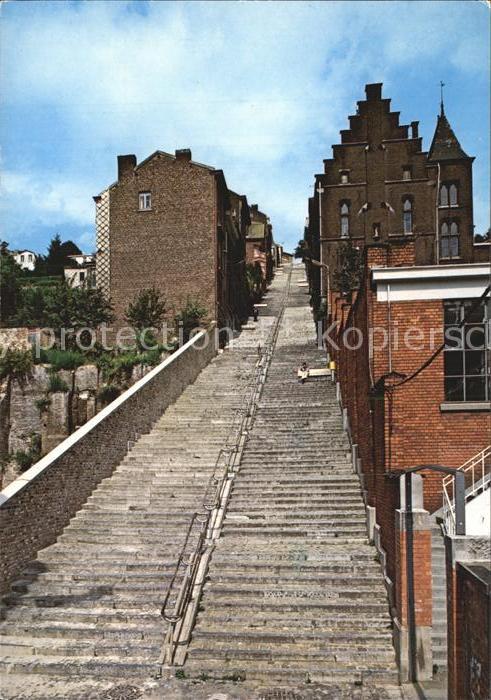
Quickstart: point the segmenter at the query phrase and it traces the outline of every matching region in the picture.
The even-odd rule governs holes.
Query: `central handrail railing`
[[[194,513],[165,596],[160,614],[169,625],[165,639],[162,659],[163,665],[174,665],[177,646],[181,643],[186,645],[191,629],[182,631],[186,621],[186,614],[191,602],[196,595],[196,588],[203,583],[204,576],[199,577],[201,560],[206,549],[211,546],[218,533],[219,512],[224,511],[230,490],[226,485],[236,472],[237,457],[245,445],[266,377],[278,335],[290,287],[291,275],[290,271],[281,303],[280,313],[273,324],[263,347],[258,346],[258,355],[253,374],[245,389],[241,405],[235,413],[224,446],[220,450],[216,460],[213,472],[206,486],[202,503],[202,511]],[[198,534],[192,537],[197,523]],[[185,638],[181,640],[183,633]]]
[[[480,452],[472,457],[459,467],[459,471],[464,473],[465,477],[466,490],[465,497],[466,502],[470,500],[486,487],[491,481],[491,445],[489,445]],[[454,481],[451,475],[446,475],[442,481],[443,511],[443,521],[447,534],[454,534],[456,521],[455,510],[455,504]]]

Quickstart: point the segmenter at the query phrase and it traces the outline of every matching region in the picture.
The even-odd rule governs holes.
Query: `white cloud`
[[[6,171],[2,173],[2,188],[9,201],[18,203],[18,208],[29,206],[34,210],[42,221],[57,223],[65,221],[70,223],[85,224],[92,222],[94,218],[94,208],[93,203],[87,195],[89,187],[77,182],[67,182],[45,176],[41,180],[37,174],[21,173]]]
[[[114,180],[116,154],[135,152],[141,160],[154,150],[192,147],[195,159],[223,168],[230,185],[260,201],[273,219],[284,223],[292,242],[301,236],[308,186],[351,111],[364,83],[382,80],[389,86],[395,70],[413,70],[417,62],[449,64],[471,75],[486,64],[485,32],[473,32],[472,42],[462,26],[478,26],[481,14],[469,10],[470,3],[288,2],[164,2],[147,4],[147,15],[122,2],[54,3],[14,3],[4,6],[3,53],[1,80],[6,104],[28,106],[33,115],[32,130],[36,130],[36,112],[52,105],[69,138],[54,131],[37,136],[51,140],[54,174],[46,173],[44,166],[30,167],[28,175],[16,164],[6,176],[9,202],[15,202],[23,189],[33,217],[45,222],[73,221],[84,227],[93,221],[92,195]]]

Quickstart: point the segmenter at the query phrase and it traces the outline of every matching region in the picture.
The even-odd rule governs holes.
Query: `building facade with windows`
[[[399,121],[399,112],[391,110],[390,99],[382,98],[382,84],[366,84],[366,99],[358,102],[356,114],[349,116],[349,128],[341,131],[341,142],[333,146],[333,157],[324,160],[324,172],[316,176],[312,208],[317,212],[314,217],[309,216],[309,238],[319,240],[323,275],[326,279],[320,287],[336,291],[336,272],[342,264],[341,254],[347,241],[357,248],[376,242],[390,243],[402,239],[414,241],[415,265],[455,264],[486,260],[490,250],[474,244],[472,185],[472,159],[462,148],[445,114],[443,103],[429,151],[424,151],[417,120],[403,126]]]
[[[12,255],[15,261],[23,270],[32,271],[35,269],[37,256],[33,251],[27,250],[21,250],[17,251],[12,251]]]
[[[242,224],[233,217],[231,200],[239,196],[228,191],[223,171],[193,161],[190,149],[181,149],[173,155],[158,150],[139,164],[134,155],[118,156],[118,180],[94,199],[96,204],[97,251],[96,275],[97,284],[112,301],[116,318],[115,327],[123,325],[125,311],[141,290],[152,287],[159,289],[165,299],[169,321],[181,311],[189,300],[197,301],[207,310],[207,321],[215,321],[221,326],[235,326],[244,315],[245,273],[240,274],[240,266],[244,264],[244,235],[248,220],[247,201],[240,199],[234,204],[237,217],[244,219]]]

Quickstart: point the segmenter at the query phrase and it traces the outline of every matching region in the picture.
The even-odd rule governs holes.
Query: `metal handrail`
[[[215,530],[216,516],[221,503],[226,481],[231,475],[232,469],[235,465],[235,459],[240,449],[242,440],[248,432],[245,427],[254,417],[254,409],[266,378],[267,371],[278,335],[286,301],[289,293],[291,275],[290,273],[283,297],[281,310],[269,333],[264,346],[258,348],[258,356],[253,375],[245,390],[242,404],[235,413],[224,447],[220,449],[213,472],[206,486],[202,504],[202,512],[194,513],[187,531],[184,543],[178,558],[175,569],[170,581],[161,611],[161,615],[169,624],[164,645],[164,664],[173,665],[180,630],[182,626],[185,614],[192,597],[202,555],[207,546],[211,545]],[[196,543],[186,564],[186,551],[195,522],[199,522],[201,526]],[[172,592],[178,579],[179,572],[184,566],[182,581],[176,596],[173,611],[168,610]],[[227,457],[220,476],[216,475],[221,460],[225,454]],[[233,444],[229,443],[231,433],[236,435]],[[238,428],[234,429],[236,418],[240,418]],[[208,495],[214,487],[214,494],[211,499]]]
[[[458,471],[463,472],[466,476],[466,483],[470,475],[470,485],[466,491],[465,498],[466,502],[472,498],[489,483],[491,483],[491,445],[489,445],[481,451],[469,459],[458,468]],[[449,475],[442,480],[443,518],[446,531],[450,534],[454,534],[456,521],[455,508],[454,479]]]

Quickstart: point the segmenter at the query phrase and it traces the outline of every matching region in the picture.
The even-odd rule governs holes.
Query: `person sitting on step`
[[[309,375],[309,371],[307,363],[304,361],[300,367],[298,371],[299,381],[304,385],[305,381]]]

